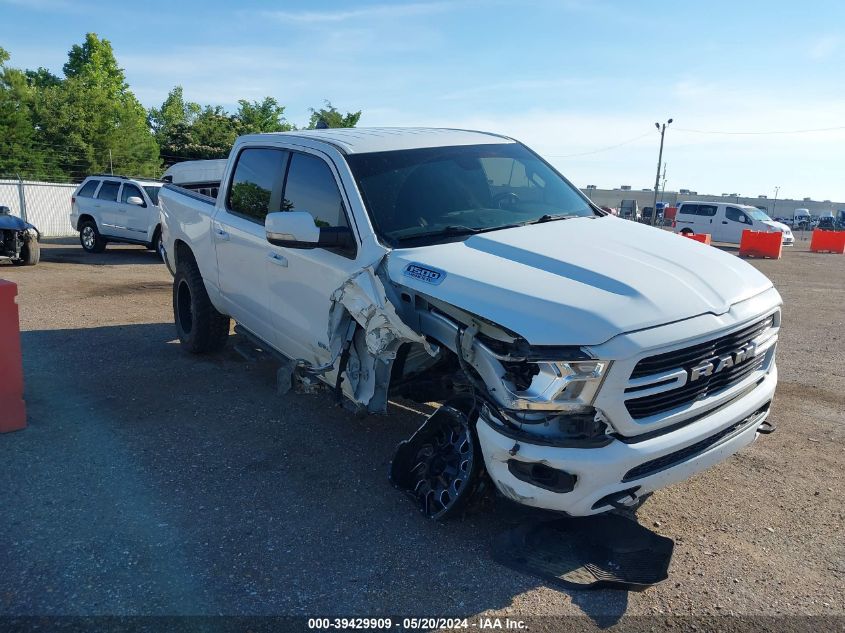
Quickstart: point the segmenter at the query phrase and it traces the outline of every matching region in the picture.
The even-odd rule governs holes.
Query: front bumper
[[[624,491],[632,491],[627,501],[632,505],[639,496],[685,479],[727,458],[755,440],[758,428],[768,415],[768,405],[772,400],[777,380],[777,367],[773,364],[752,391],[709,414],[679,428],[637,442],[635,438],[617,439],[602,448],[564,448],[533,444],[520,439],[518,450],[512,454],[516,441],[496,431],[491,424],[480,418],[477,424],[478,435],[487,470],[500,492],[512,500],[525,505],[559,511],[575,516],[591,515],[609,510],[612,506],[607,500]],[[515,477],[508,465],[509,460],[537,463],[576,476],[574,488],[569,492],[555,492]],[[631,479],[631,471],[665,457],[672,465]],[[678,462],[669,457],[689,447],[689,456]],[[715,435],[719,440],[697,451],[696,446],[706,445]]]

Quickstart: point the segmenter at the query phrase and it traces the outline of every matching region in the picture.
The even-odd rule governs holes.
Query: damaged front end
[[[610,363],[592,357],[587,350],[577,347],[531,347],[523,338],[483,318],[390,281],[383,268],[368,266],[349,279],[333,294],[328,328],[333,362],[312,372],[324,371],[326,380],[334,383],[338,398],[344,395],[368,412],[385,412],[389,397],[404,397],[414,401],[447,403],[430,416],[412,437],[398,447],[391,469],[391,482],[413,495],[426,517],[444,518],[463,506],[483,482],[484,466],[476,425],[484,425],[513,440],[511,474],[546,489],[564,491],[574,485],[574,477],[534,464],[519,463],[520,441],[544,446],[577,447],[603,446],[610,442],[609,425],[592,404]]]

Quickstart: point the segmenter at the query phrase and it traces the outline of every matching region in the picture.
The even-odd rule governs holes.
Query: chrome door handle
[[[269,252],[267,255],[267,259],[273,263],[285,268],[288,267],[288,260],[283,256],[273,252]]]
[[[229,233],[221,228],[214,228],[214,232],[218,240],[223,241],[228,241],[230,236]]]

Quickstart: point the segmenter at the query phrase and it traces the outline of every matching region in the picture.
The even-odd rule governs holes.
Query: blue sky
[[[653,122],[674,117],[666,136],[667,189],[689,188],[702,193],[772,194],[779,185],[780,197],[845,200],[845,129],[789,134],[723,134],[692,132],[780,132],[845,126],[845,2],[743,1],[678,2],[577,0],[360,2],[160,1],[107,3],[90,0],[0,0],[0,44],[12,53],[12,66],[61,69],[69,48],[91,30],[110,40],[134,92],[146,106],[158,105],[172,86],[181,83],[188,99],[232,107],[238,98],[259,99],[269,94],[287,106],[288,119],[302,125],[309,109],[328,97],[339,109],[364,110],[360,125],[438,125],[489,130],[513,135],[538,150],[579,185],[653,187],[659,138]]]

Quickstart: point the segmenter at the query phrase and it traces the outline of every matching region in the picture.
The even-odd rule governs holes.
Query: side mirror
[[[309,249],[319,247],[346,249],[354,248],[354,239],[351,230],[346,227],[318,227],[312,215],[305,211],[293,211],[289,212],[269,212],[265,218],[265,228],[267,241],[273,245],[291,248]]]
[[[129,204],[142,207],[146,205],[145,204],[142,198],[137,196],[131,196],[127,198],[126,202]]]

